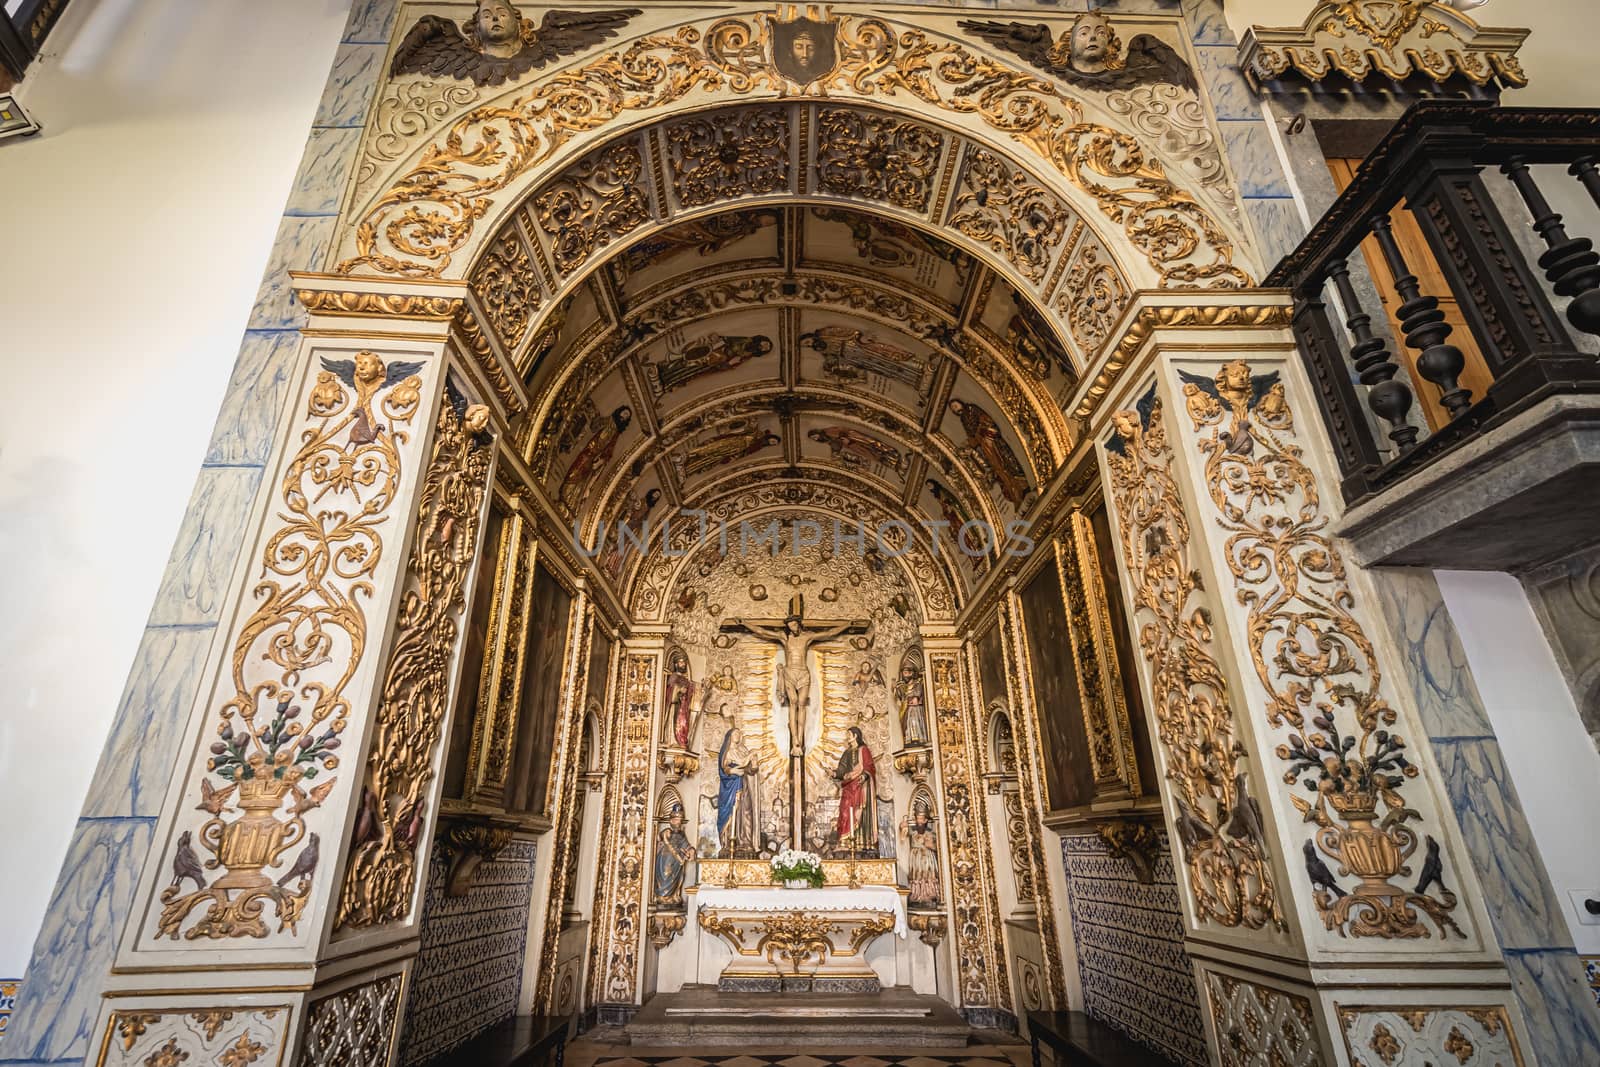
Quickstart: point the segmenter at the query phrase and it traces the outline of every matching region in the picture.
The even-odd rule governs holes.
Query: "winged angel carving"
[[[439,16],[423,16],[409,31],[396,52],[390,73],[394,76],[412,73],[471,80],[480,87],[504,84],[561,56],[575,54],[613,36],[641,11],[635,8],[590,11],[548,10],[538,25],[524,16],[516,6],[504,0],[479,0],[476,15],[458,28],[454,22]]]
[[[1172,84],[1198,92],[1193,70],[1171,46],[1148,34],[1133,36],[1124,54],[1121,42],[1108,18],[1093,12],[1079,15],[1059,41],[1053,38],[1049,24],[962,20],[960,27],[1027,61],[1031,65],[1077,87],[1108,90],[1132,88],[1151,83]]]

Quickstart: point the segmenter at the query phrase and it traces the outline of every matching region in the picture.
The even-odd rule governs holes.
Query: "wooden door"
[[[1461,350],[1466,362],[1459,380],[1462,386],[1470,391],[1474,402],[1482,399],[1493,380],[1483,356],[1413,215],[1401,205],[1389,215],[1394,236],[1409,267],[1418,278],[1422,293],[1439,298],[1441,310],[1454,329],[1446,341]],[[1363,254],[1384,306],[1398,351],[1392,354],[1409,369],[1420,409],[1431,432],[1449,421],[1449,416],[1439,399],[1439,389],[1416,370],[1417,351],[1406,345],[1397,312],[1401,302],[1395,291],[1395,279],[1374,237],[1362,243]],[[1331,158],[1326,161],[1340,192],[1350,184],[1363,159]]]

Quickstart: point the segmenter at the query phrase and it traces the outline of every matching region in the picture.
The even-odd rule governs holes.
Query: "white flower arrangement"
[[[772,858],[770,862],[774,881],[787,883],[804,882],[815,888],[820,888],[824,882],[821,857],[815,853],[789,849],[785,849]]]

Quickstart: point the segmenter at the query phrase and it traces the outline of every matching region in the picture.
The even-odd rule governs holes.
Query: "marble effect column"
[[[464,287],[295,276],[294,286],[310,313],[290,375],[291,385],[220,617],[157,826],[92,1035],[91,1057],[96,1064],[269,1059],[275,1062],[384,1064],[392,1059],[417,944],[420,893],[442,784],[440,774],[498,429],[448,336]]]
[[[1186,947],[1194,962],[1213,1055],[1218,1062],[1351,1063],[1357,1058],[1393,1061],[1532,1062],[1528,1039],[1474,871],[1369,576],[1349,562],[1330,530],[1340,511],[1332,454],[1290,333],[1285,297],[1244,293],[1207,295],[1197,310],[1195,294],[1145,294],[1129,315],[1143,325],[1121,354],[1128,362],[1090,418],[1118,531],[1118,558],[1153,733],[1184,908]]]

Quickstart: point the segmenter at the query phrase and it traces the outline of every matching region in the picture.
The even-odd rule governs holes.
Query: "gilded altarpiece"
[[[1221,345],[1156,326],[1130,362],[1147,368],[1121,385],[1097,433],[1114,515],[1125,586],[1156,736],[1169,834],[1181,848],[1188,949],[1210,1008],[1213,1054],[1249,1061],[1248,1027],[1266,1016],[1303,1021],[1307,1004],[1314,1023],[1298,1046],[1280,1050],[1286,1062],[1313,1062],[1341,1043],[1333,1009],[1339,979],[1330,970],[1359,961],[1367,986],[1412,982],[1432,967],[1440,983],[1413,1001],[1503,1008],[1509,1031],[1519,1025],[1476,888],[1431,758],[1390,676],[1395,659],[1374,616],[1364,573],[1347,565],[1332,531],[1338,507],[1323,489],[1336,483],[1290,339],[1276,326],[1234,335],[1251,357],[1235,358]],[[1270,992],[1226,971],[1211,945],[1273,957],[1303,953],[1308,962]],[[1475,988],[1451,989],[1450,962],[1478,968]],[[1256,308],[1217,308],[1218,318],[1261,320]]]

